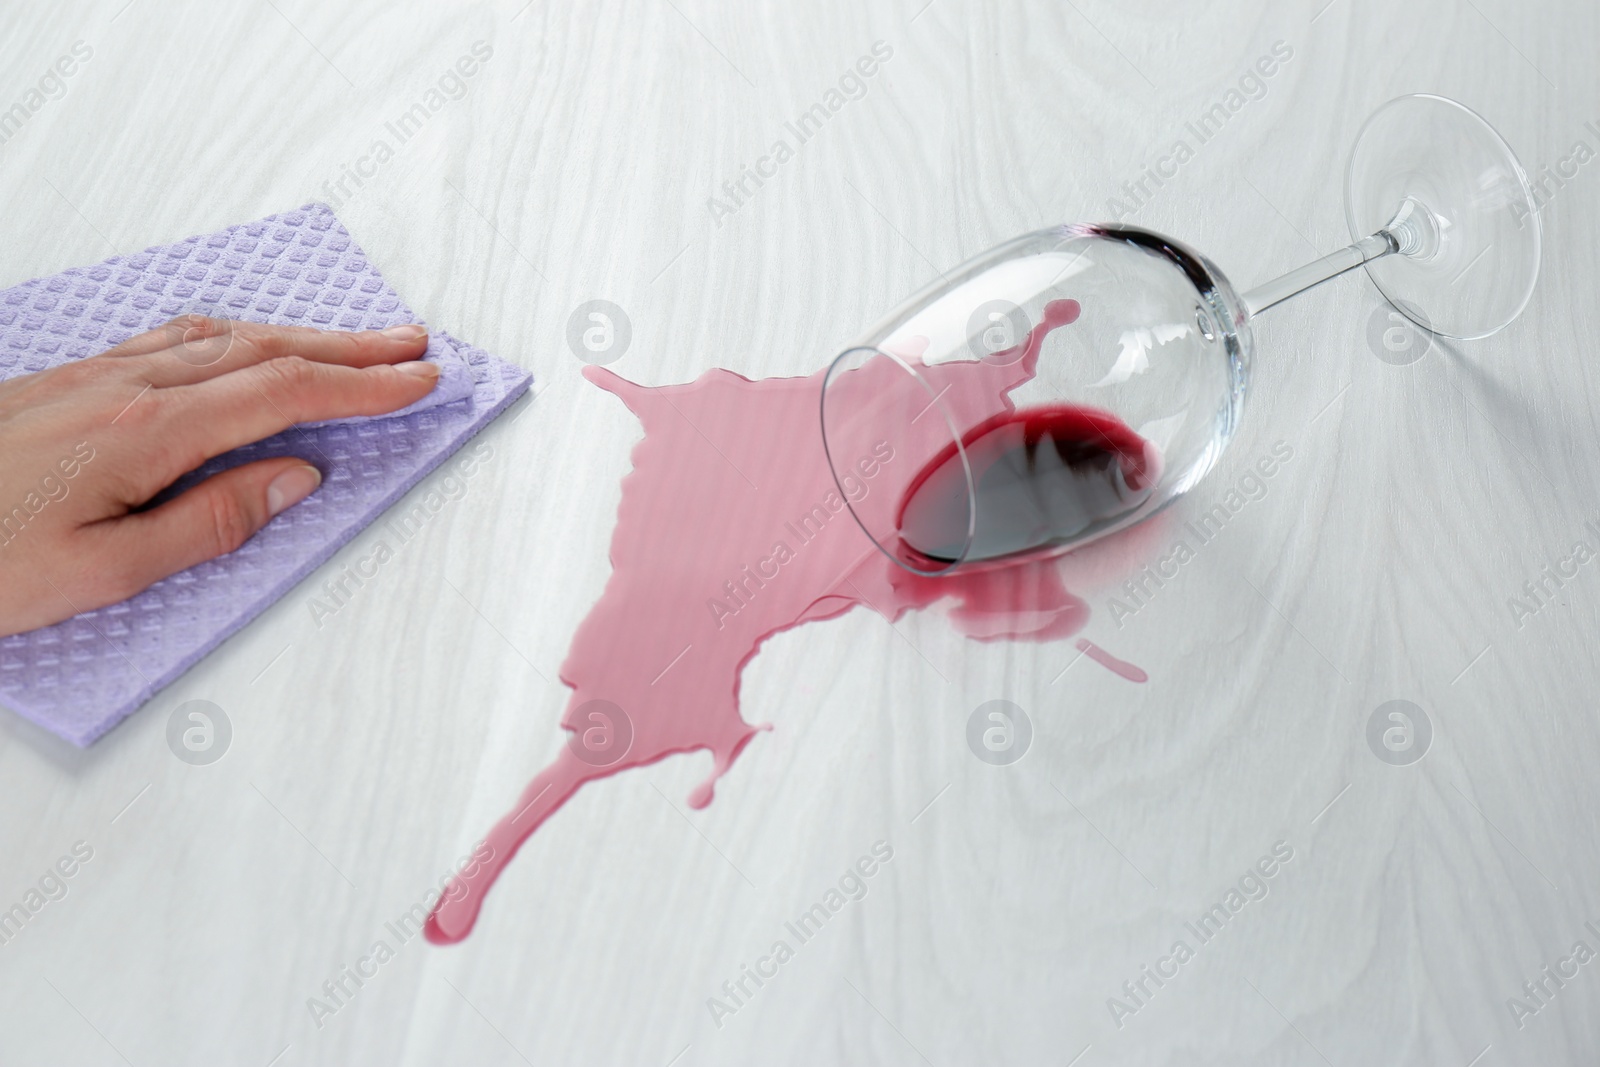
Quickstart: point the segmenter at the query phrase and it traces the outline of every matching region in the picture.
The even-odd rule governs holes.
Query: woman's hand
[[[439,368],[422,360],[427,334],[419,325],[356,333],[285,327],[184,316],[92,358],[0,383],[0,636],[23,632],[128,598],[165,576],[236,549],[273,517],[317,489],[322,474],[304,459],[285,457],[249,463],[219,474],[153,509],[135,511],[179,477],[218,455],[305,422],[391,412],[418,400],[435,387]]]

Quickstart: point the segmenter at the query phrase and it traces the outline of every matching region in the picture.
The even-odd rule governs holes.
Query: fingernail
[[[418,360],[396,364],[394,368],[403,374],[428,378],[437,378],[440,372],[438,364],[422,360]]]
[[[303,500],[321,484],[322,476],[318,469],[308,464],[288,469],[273,479],[267,490],[267,506],[269,518],[277,515],[289,507]]]
[[[389,327],[381,331],[382,335],[391,339],[405,341],[413,340],[426,335],[427,331],[425,326],[414,324],[406,324]]]

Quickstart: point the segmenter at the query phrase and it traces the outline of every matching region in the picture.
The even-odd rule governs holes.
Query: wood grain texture
[[[562,741],[560,661],[610,571],[605,552],[638,422],[582,378],[564,334],[573,307],[598,296],[624,307],[634,335],[617,371],[649,384],[685,381],[716,365],[754,377],[808,373],[936,272],[1026,229],[1093,217],[1279,39],[1295,56],[1134,218],[1201,248],[1246,286],[1344,243],[1340,176],[1359,123],[1387,98],[1424,90],[1462,99],[1495,122],[1533,171],[1598,138],[1600,11],[1574,0],[1156,4],[814,0],[787,6],[705,0],[357,5],[98,2],[9,7],[0,18],[0,106],[8,106],[79,39],[95,54],[0,150],[6,228],[0,286],[315,200],[478,39],[494,57],[337,210],[392,283],[430,321],[534,370],[540,393],[486,432],[495,454],[447,511],[320,629],[306,606],[314,584],[369,548],[363,538],[87,753],[0,716],[0,907],[10,906],[80,839],[94,856],[0,954],[0,1062],[98,1064],[1119,1064],[1533,1064],[1589,1062],[1600,1052],[1600,963],[1584,966],[1520,1030],[1505,1002],[1600,924],[1598,571],[1589,567],[1519,628],[1505,602],[1600,519],[1600,389],[1594,368],[1598,164],[1588,163],[1545,207],[1545,269],[1531,306],[1509,331],[1398,367],[1377,360],[1365,338],[1380,297],[1364,278],[1341,279],[1263,318],[1246,423],[1217,470],[1165,521],[1067,559],[1068,585],[1095,610],[1086,635],[1150,672],[1134,687],[1060,645],[973,644],[930,610],[891,627],[864,611],[772,639],[743,675],[745,718],[768,723],[702,813],[683,803],[710,760],[681,756],[586,789],[517,857],[468,942],[447,950],[412,941],[318,1028],[306,1003],[444,875]],[[1295,453],[1256,500],[1134,617],[1112,622],[1115,588],[1281,440]],[[879,76],[731,217],[715,220],[706,202],[880,39],[895,49]],[[734,1016],[715,1027],[705,1005],[879,839],[895,857]],[[1008,769],[979,764],[963,743],[971,709],[998,696],[1020,703],[1036,723],[1035,749]],[[223,761],[191,768],[166,750],[166,716],[191,697],[224,706],[236,733]],[[1391,698],[1424,706],[1436,733],[1421,763],[1392,768],[1368,751],[1367,717]],[[1209,944],[1184,931],[1281,840],[1294,855]],[[1106,1003],[1185,936],[1197,952],[1119,1028]]]

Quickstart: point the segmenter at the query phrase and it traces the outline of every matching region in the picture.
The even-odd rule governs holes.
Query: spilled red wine
[[[913,574],[887,559],[848,517],[847,507],[882,504],[889,523],[920,469],[918,441],[941,439],[932,422],[918,423],[894,445],[869,426],[843,444],[854,475],[841,487],[817,442],[817,401],[825,376],[753,380],[715,368],[689,384],[645,387],[598,367],[587,367],[587,381],[619,398],[642,424],[643,436],[634,447],[610,543],[611,577],[574,635],[559,677],[572,690],[562,722],[570,737],[484,837],[490,858],[457,874],[435,904],[424,931],[432,943],[457,943],[470,933],[493,884],[527,840],[585,784],[692,750],[711,753],[709,773],[687,799],[696,810],[711,803],[715,784],[765,726],[745,722],[741,710],[741,672],[772,635],[863,607],[895,622],[911,611],[948,601],[950,623],[975,640],[1060,640],[1085,628],[1089,604],[1069,591],[1051,561],[1037,561],[934,578]],[[966,424],[1017,425],[1022,447],[1032,438],[1038,453],[1070,439],[1107,437],[1123,485],[1151,485],[1157,476],[1138,435],[1099,413],[1047,418],[1015,412],[1008,394],[1029,380],[1045,334],[1078,318],[1077,301],[1053,301],[1025,344],[994,359],[933,364],[920,372]],[[854,372],[847,387],[869,397],[893,393],[895,369],[882,362]],[[1096,462],[1086,451],[1066,449],[1083,466]],[[941,477],[935,463],[922,480]]]
[[[900,503],[898,533],[906,548],[935,563],[960,561],[971,527],[972,539],[965,561],[993,560],[1079,539],[1123,518],[1147,500],[1160,476],[1160,450],[1110,413],[1077,405],[1053,404],[999,413],[963,434],[962,443],[972,480],[971,498],[961,454],[953,441],[921,469]]]
[[[654,387],[634,384],[600,367],[588,367],[587,381],[620,398],[642,423],[643,436],[634,447],[610,544],[611,578],[575,634],[559,677],[573,690],[562,722],[570,737],[484,837],[491,858],[454,878],[427,921],[426,937],[437,944],[461,941],[472,928],[492,884],[530,836],[587,783],[676,754],[705,749],[712,755],[708,776],[688,797],[692,809],[712,803],[714,785],[762,730],[741,715],[741,672],[770,636],[861,607],[893,620],[945,600],[952,625],[977,640],[1058,640],[1079,632],[1089,620],[1089,604],[1069,591],[1049,561],[938,578],[914,575],[883,557],[850,518],[814,435],[822,375],[752,381],[725,370],[710,370],[694,383]],[[1004,396],[1032,373],[1025,366],[966,362],[930,368],[930,379],[975,406],[976,422],[1010,406]],[[852,445],[851,457],[871,458],[856,487],[858,499],[890,501],[890,512],[916,467],[871,435]],[[862,373],[858,383],[867,392],[884,389],[883,367]],[[597,713],[618,730],[596,744]]]

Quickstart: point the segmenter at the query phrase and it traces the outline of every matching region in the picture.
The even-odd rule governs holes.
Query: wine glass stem
[[[1343,249],[1259,286],[1243,294],[1243,300],[1251,317],[1321,283],[1373,260],[1400,250],[1400,241],[1385,228]]]

